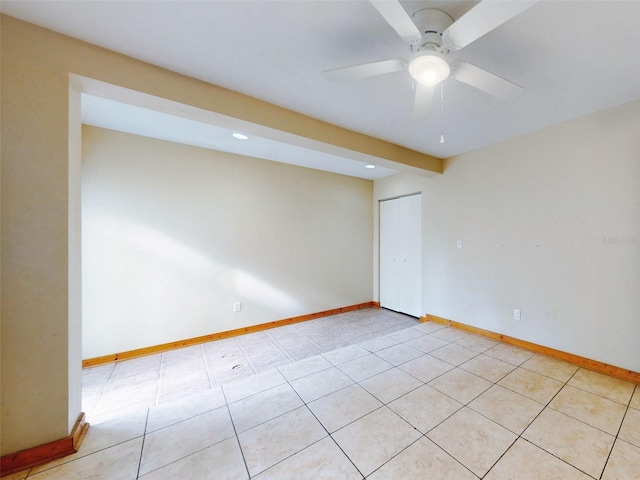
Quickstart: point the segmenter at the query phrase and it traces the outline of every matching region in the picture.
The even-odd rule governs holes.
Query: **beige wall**
[[[77,92],[70,85],[70,75],[74,74],[189,105],[319,141],[327,141],[348,149],[379,156],[437,172],[441,170],[441,161],[407,149],[339,128],[299,114],[90,45],[2,15],[1,20],[1,89],[2,209],[1,213],[2,271],[1,340],[2,396],[0,417],[2,424],[1,455],[60,439],[68,435],[80,410],[80,321],[79,206]]]
[[[89,358],[365,302],[372,301],[372,185],[370,181],[85,126],[83,130],[82,230],[83,256],[83,358]],[[242,302],[242,312],[233,313],[233,302]]]
[[[640,372],[640,135],[640,102],[634,102],[448,160],[443,176],[428,179],[401,175],[375,181],[373,201],[415,191],[423,191],[423,312],[429,313]],[[519,322],[513,319],[513,308],[521,308],[522,318]],[[463,250],[457,250],[457,239],[463,240]]]

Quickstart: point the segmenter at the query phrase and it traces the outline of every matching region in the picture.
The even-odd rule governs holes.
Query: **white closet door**
[[[380,202],[380,240],[379,244],[380,252],[380,303],[382,307],[397,311],[399,311],[400,306],[399,279],[400,274],[399,261],[399,257],[400,243],[398,234],[400,217],[399,214],[399,202],[395,200],[389,200]]]
[[[421,285],[421,194],[386,201],[380,202],[380,302],[383,307],[417,317],[421,316]]]

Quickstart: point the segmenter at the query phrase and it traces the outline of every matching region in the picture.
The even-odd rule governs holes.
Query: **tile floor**
[[[86,412],[92,425],[79,453],[5,478],[11,480],[33,479],[158,480],[185,479],[419,479],[486,480],[515,479],[582,479],[625,480],[640,479],[640,387],[504,344],[431,323],[420,324],[414,319],[383,310],[363,310],[126,362],[86,369],[83,389]]]

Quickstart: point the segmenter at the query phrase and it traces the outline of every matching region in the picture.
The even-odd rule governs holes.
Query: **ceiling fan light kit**
[[[439,55],[436,52],[431,51],[427,52],[423,52],[414,57],[410,63],[408,69],[411,76],[418,82],[426,86],[430,86],[437,85],[448,77],[450,73],[450,68],[448,63]]]
[[[372,5],[395,31],[409,46],[412,55],[410,63],[403,59],[394,59],[331,69],[322,72],[329,81],[353,80],[383,74],[406,70],[416,82],[413,116],[415,121],[425,121],[428,117],[433,94],[431,87],[439,84],[449,77],[503,100],[512,100],[522,92],[523,88],[481,68],[457,59],[450,63],[445,59],[450,50],[460,50],[534,5],[538,1],[499,1],[483,0],[454,22],[452,18],[447,12],[434,8],[424,8],[417,11],[410,17],[398,0],[369,0]]]

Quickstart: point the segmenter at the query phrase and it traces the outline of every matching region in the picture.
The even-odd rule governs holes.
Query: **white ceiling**
[[[446,144],[439,143],[441,117],[438,108],[424,124],[411,122],[412,83],[406,71],[351,82],[329,83],[319,72],[335,67],[399,57],[408,58],[408,48],[368,1],[20,1],[2,0],[1,11],[7,14],[165,68],[240,92],[343,127],[441,158],[446,158],[626,102],[640,98],[640,1],[543,1],[462,50],[451,54],[449,59],[461,58],[525,87],[524,95],[508,104],[449,78],[445,83],[444,124]],[[428,5],[444,9],[456,19],[477,3],[464,1],[402,1],[409,14]]]

